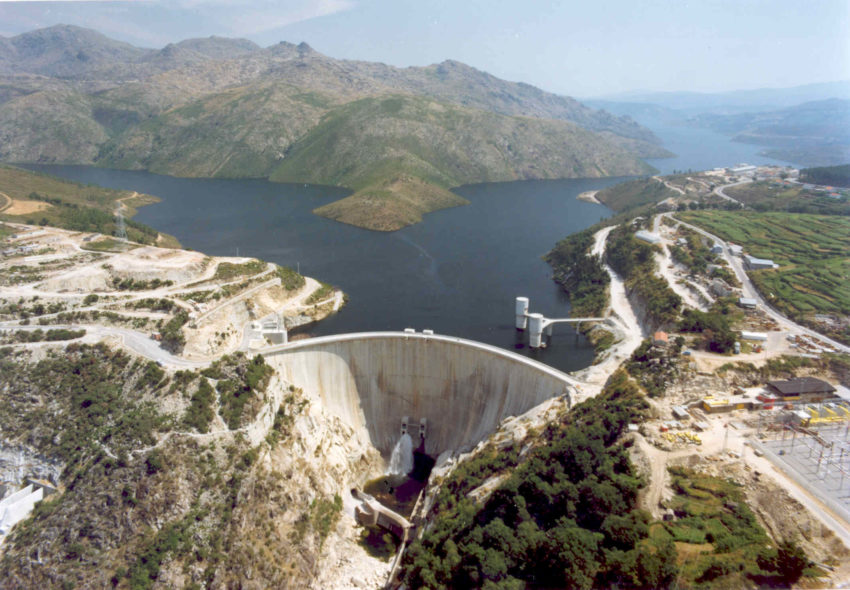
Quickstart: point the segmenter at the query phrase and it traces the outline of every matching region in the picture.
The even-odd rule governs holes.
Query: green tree
[[[804,552],[797,544],[790,540],[783,540],[777,547],[775,551],[759,556],[758,564],[761,569],[767,572],[775,572],[778,579],[781,583],[789,586],[798,581],[809,562]]]

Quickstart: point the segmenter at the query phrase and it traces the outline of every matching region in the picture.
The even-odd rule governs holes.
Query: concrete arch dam
[[[387,459],[400,436],[403,417],[409,418],[411,436],[417,445],[420,420],[427,419],[426,452],[435,457],[446,450],[466,451],[491,434],[505,417],[521,414],[550,398],[568,393],[573,399],[576,380],[546,365],[508,351],[474,341],[437,335],[396,332],[380,332],[329,336],[294,342],[262,351],[268,362],[276,368],[282,377],[312,397],[320,399],[327,410],[367,436],[373,446]]]

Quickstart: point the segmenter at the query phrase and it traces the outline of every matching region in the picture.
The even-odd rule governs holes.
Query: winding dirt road
[[[604,254],[608,236],[616,225],[599,230],[594,236],[594,244],[589,254],[602,257],[604,267],[610,278],[609,289],[609,322],[616,328],[619,341],[607,351],[599,362],[577,373],[575,377],[587,383],[582,388],[583,395],[578,401],[597,395],[610,375],[622,362],[628,358],[641,343],[647,332],[638,319],[628,299],[623,281],[604,261]]]

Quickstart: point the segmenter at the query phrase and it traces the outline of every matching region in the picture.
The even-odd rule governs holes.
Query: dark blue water
[[[551,279],[551,269],[540,259],[557,241],[610,215],[606,207],[575,200],[580,192],[606,187],[623,179],[580,179],[468,185],[454,190],[472,204],[426,215],[422,223],[391,233],[372,232],[314,216],[310,210],[346,195],[345,189],[297,184],[281,184],[258,180],[225,180],[173,178],[143,172],[112,170],[78,166],[28,166],[33,169],[82,182],[160,196],[163,202],[142,208],[135,219],[177,237],[185,247],[211,254],[251,256],[299,269],[302,273],[340,287],[348,294],[349,304],[338,314],[317,324],[310,332],[315,335],[380,330],[400,330],[408,327],[477,340],[530,355],[562,370],[576,370],[592,363],[592,350],[582,336],[577,338],[569,326],[559,325],[549,348],[540,352],[520,348],[514,326],[514,297],[521,295],[531,298],[531,310],[552,317],[566,317],[570,310],[564,294]]]

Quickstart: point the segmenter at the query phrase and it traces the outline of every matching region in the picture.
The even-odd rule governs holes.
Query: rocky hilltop
[[[0,40],[0,159],[15,162],[94,164],[194,177],[255,177],[342,185],[359,192],[375,184],[385,194],[383,215],[393,221],[369,226],[375,229],[395,229],[418,219],[420,213],[463,202],[458,198],[427,196],[470,181],[642,174],[650,168],[637,158],[667,155],[652,132],[630,119],[587,107],[573,99],[551,94],[526,84],[505,81],[454,60],[425,67],[400,68],[377,63],[333,59],[303,43],[296,45],[284,42],[263,49],[246,40],[216,38],[186,40],[157,50],[136,48],[79,27],[57,26]],[[422,196],[401,218],[393,213],[412,185],[404,179],[411,174],[433,187],[413,192]],[[319,144],[330,151],[319,172],[302,167]],[[354,202],[366,203],[356,192]],[[349,149],[366,144],[369,150]],[[344,222],[354,217],[334,216]]]

